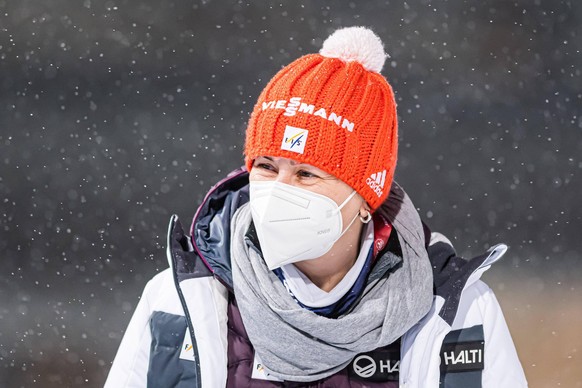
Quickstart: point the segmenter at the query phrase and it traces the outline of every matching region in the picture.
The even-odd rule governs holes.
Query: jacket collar
[[[208,192],[193,219],[190,231],[194,251],[196,251],[211,272],[223,282],[228,288],[232,289],[232,280],[230,256],[230,221],[238,208],[249,201],[248,180],[248,171],[243,167],[229,174],[226,178],[219,182]],[[402,260],[397,238],[391,238],[392,227],[382,215],[375,215],[373,219],[375,231],[374,252],[376,258],[381,258],[382,265],[374,266],[383,270],[381,274],[376,271],[372,271],[379,276],[395,266]],[[261,250],[254,226],[252,223],[246,236],[256,249]],[[390,251],[394,251],[390,255],[386,255]]]
[[[192,249],[202,260],[210,272],[230,289],[232,289],[232,280],[230,256],[230,221],[238,208],[249,201],[248,182],[248,171],[243,167],[232,172],[224,179],[211,188],[194,216],[190,232],[192,240]],[[453,303],[446,303],[441,313],[447,321],[453,318],[460,299],[460,292],[469,282],[476,279],[470,276],[480,269],[487,268],[492,262],[497,261],[506,250],[506,246],[498,246],[497,249],[469,260],[459,257],[451,245],[441,242],[429,246],[430,231],[425,224],[425,237],[428,254],[433,268],[434,286],[434,293]],[[389,224],[382,216],[382,206],[374,217],[375,233],[375,249],[378,259],[370,276],[381,276],[388,270],[395,267],[403,259],[398,241]],[[260,247],[252,224],[247,236],[255,246]],[[176,270],[187,271],[192,265],[175,265]],[[184,244],[175,244],[177,250]]]

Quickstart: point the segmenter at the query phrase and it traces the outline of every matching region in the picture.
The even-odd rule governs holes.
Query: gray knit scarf
[[[252,219],[248,204],[240,208],[232,219],[231,251],[234,291],[247,334],[262,362],[273,376],[290,381],[304,382],[315,381],[329,376],[343,369],[359,353],[370,351],[394,342],[422,318],[429,310],[432,303],[432,272],[424,244],[423,228],[418,214],[409,198],[399,186],[394,184],[387,201],[379,211],[390,221],[397,232],[403,256],[400,265],[390,268],[385,255],[378,260],[369,277],[369,282],[361,298],[349,313],[334,319],[318,315],[298,305],[275,274],[267,268],[260,254],[245,241],[245,235]],[[378,268],[387,267],[391,269],[378,273]]]

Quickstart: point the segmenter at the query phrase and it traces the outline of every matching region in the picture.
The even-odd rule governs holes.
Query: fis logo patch
[[[195,361],[193,345],[193,343],[191,339],[190,333],[188,328],[187,327],[185,333],[184,337],[179,358],[183,360],[191,361]]]
[[[282,382],[283,380],[277,378],[269,373],[267,369],[262,362],[256,351],[255,354],[252,372],[251,379],[273,381]]]
[[[281,146],[281,149],[303,154],[308,134],[308,130],[287,125],[286,127]]]

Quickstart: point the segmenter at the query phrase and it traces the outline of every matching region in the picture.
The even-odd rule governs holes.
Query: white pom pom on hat
[[[324,57],[337,58],[345,62],[350,62],[355,61],[361,64],[367,70],[380,73],[383,67],[387,55],[384,51],[383,45],[381,40],[374,32],[367,28],[363,27],[348,27],[337,30],[333,33],[325,40],[319,53]]]

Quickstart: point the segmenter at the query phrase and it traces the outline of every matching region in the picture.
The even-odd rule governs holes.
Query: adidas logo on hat
[[[375,192],[378,197],[382,197],[386,176],[386,170],[383,170],[383,171],[371,174],[372,175],[368,178],[367,178],[366,182],[371,189]]]

